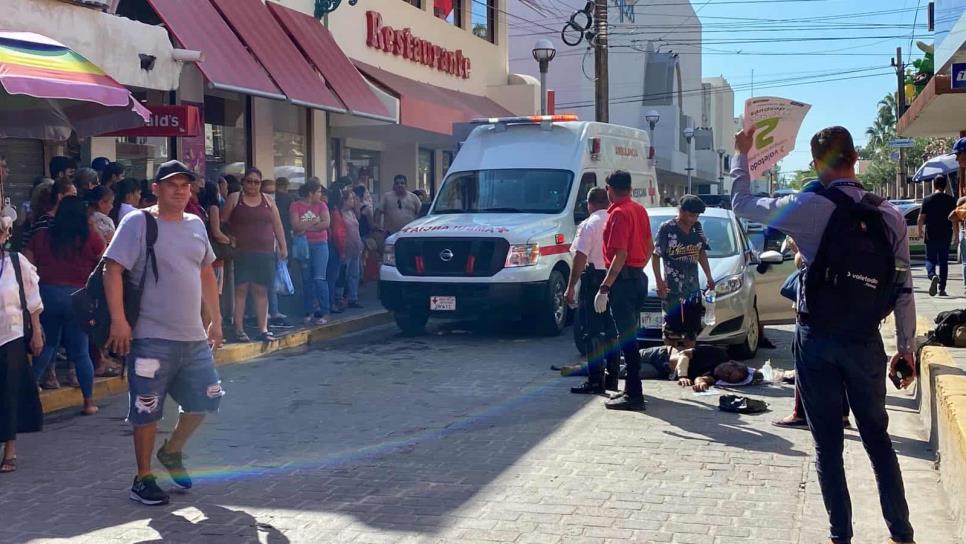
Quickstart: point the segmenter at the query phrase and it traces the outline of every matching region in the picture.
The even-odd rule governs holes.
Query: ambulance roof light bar
[[[538,124],[560,122],[571,122],[580,120],[576,114],[560,114],[558,115],[548,115],[505,117],[483,118],[474,119],[469,123],[474,124]]]

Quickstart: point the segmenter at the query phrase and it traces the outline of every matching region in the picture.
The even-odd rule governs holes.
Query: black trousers
[[[626,367],[625,395],[633,399],[643,398],[643,389],[640,373],[641,360],[637,340],[637,335],[640,325],[640,311],[647,292],[647,279],[642,269],[625,267],[611,288],[609,295],[610,311],[617,328],[618,335],[610,351],[620,350],[623,354]]]
[[[605,365],[606,367],[606,381],[616,384],[618,379],[620,360],[619,352],[611,348],[617,337],[617,328],[609,311],[599,315],[594,309],[594,299],[606,275],[606,270],[597,270],[591,265],[582,272],[578,300],[577,319],[580,319],[583,326],[583,334],[581,340],[586,348],[588,367],[588,381],[593,384],[605,383]]]
[[[913,535],[900,467],[888,431],[888,415],[885,407],[887,358],[880,335],[874,334],[862,339],[845,339],[818,332],[800,323],[796,330],[796,337],[793,349],[796,363],[797,382],[816,447],[816,467],[825,505],[830,518],[830,536],[837,541],[849,542],[853,536],[851,503],[843,465],[844,433],[842,422],[843,408],[843,394],[847,396],[864,446],[871,461],[878,486],[881,510],[892,537],[899,541],[913,541]]]

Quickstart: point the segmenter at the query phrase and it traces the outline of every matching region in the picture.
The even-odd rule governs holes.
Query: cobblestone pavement
[[[824,543],[826,519],[812,465],[811,437],[807,432],[774,428],[770,422],[791,410],[791,387],[757,387],[746,391],[771,403],[772,414],[743,417],[716,411],[716,396],[698,396],[669,382],[648,382],[645,386],[650,403],[646,413],[608,413],[599,398],[577,397],[566,392],[579,378],[563,379],[548,368],[575,359],[570,338],[531,338],[511,332],[463,332],[447,327],[417,340],[398,337],[393,327],[384,327],[316,350],[289,353],[222,370],[227,392],[220,414],[210,419],[187,449],[187,463],[197,479],[194,490],[173,494],[171,506],[150,509],[126,499],[134,471],[125,397],[106,399],[98,417],[53,416],[44,433],[21,437],[19,472],[0,476],[0,542],[272,542],[436,542],[603,543],[607,542],[748,543]],[[890,396],[895,442],[901,457],[920,544],[954,544],[931,453],[916,430],[910,393]],[[848,431],[846,455],[856,514],[856,543],[882,543],[886,538],[870,467],[855,431]],[[790,368],[790,327],[768,328],[780,349],[765,353],[778,368]],[[164,427],[169,429],[176,413],[169,405]]]

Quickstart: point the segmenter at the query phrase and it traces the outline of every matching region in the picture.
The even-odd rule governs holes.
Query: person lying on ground
[[[680,349],[670,346],[660,346],[641,350],[642,364],[641,379],[676,379],[681,386],[691,386],[698,392],[705,391],[717,383],[726,386],[758,385],[764,380],[761,372],[730,359],[725,349],[717,346],[700,345],[689,349]]]

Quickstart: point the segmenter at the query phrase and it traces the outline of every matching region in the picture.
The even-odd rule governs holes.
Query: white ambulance
[[[378,292],[383,305],[394,314],[398,327],[410,335],[422,332],[429,318],[493,318],[500,321],[521,320],[543,334],[558,335],[567,324],[568,311],[564,295],[571,267],[570,247],[578,224],[587,217],[586,194],[591,187],[604,187],[607,176],[619,169],[630,173],[633,180],[633,198],[645,206],[660,206],[661,197],[647,133],[634,128],[593,122],[581,122],[571,115],[478,119],[479,126],[472,131],[458,153],[426,217],[414,221],[386,240]]]

